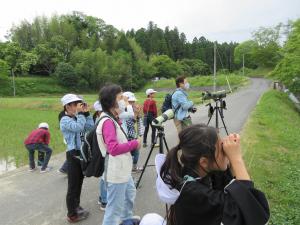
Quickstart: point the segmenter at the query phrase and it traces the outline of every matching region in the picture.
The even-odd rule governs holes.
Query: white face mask
[[[190,87],[190,84],[189,83],[185,83],[184,86],[187,91]]]
[[[123,99],[119,101],[118,102],[118,106],[121,111],[125,111],[126,105],[125,101]]]

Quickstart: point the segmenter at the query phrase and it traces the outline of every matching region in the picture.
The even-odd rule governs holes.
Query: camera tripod
[[[209,118],[207,125],[209,125],[210,122],[214,114],[216,114],[216,127],[218,130],[219,132],[219,115],[220,117],[222,122],[227,135],[228,135],[228,131],[224,121],[224,118],[223,109],[227,109],[226,106],[226,101],[221,98],[217,98],[219,99],[214,99],[215,103],[215,104],[214,108],[210,103],[205,106],[209,106],[208,112]]]
[[[148,162],[150,158],[154,148],[155,148],[155,144],[157,143],[157,138],[159,138],[159,153],[164,154],[164,144],[168,152],[169,150],[165,137],[164,128],[164,127],[160,126],[162,127],[157,127],[155,128],[159,131],[158,132],[155,138],[154,143],[152,143],[151,149],[148,155],[141,174],[139,177],[138,182],[136,184],[136,188],[138,188],[141,180],[145,171],[147,166],[148,166]]]

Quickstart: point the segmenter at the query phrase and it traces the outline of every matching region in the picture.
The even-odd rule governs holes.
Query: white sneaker
[[[41,168],[40,173],[44,173],[48,172],[52,170],[52,167],[48,167],[43,170]]]

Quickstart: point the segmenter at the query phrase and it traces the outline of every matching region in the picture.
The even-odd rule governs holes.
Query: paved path
[[[21,168],[0,176],[0,225],[60,225],[69,224],[66,221],[66,211],[65,198],[67,186],[67,181],[66,176],[58,174],[56,171],[62,163],[64,159],[64,154],[60,154],[53,157],[50,162],[50,166],[54,166],[55,170],[45,174],[40,174],[36,172],[31,173],[27,171],[27,167]],[[226,98],[228,110],[224,112],[226,124],[229,132],[240,132],[250,113],[255,106],[261,94],[268,89],[270,82],[263,79],[252,79],[251,84]],[[151,212],[156,212],[164,216],[164,205],[160,203],[156,195],[155,184],[155,172],[154,167],[148,167],[143,178],[141,183],[142,187],[138,189],[137,194],[135,208],[135,214],[142,216],[146,213]],[[94,225],[102,223],[103,213],[97,204],[98,192],[98,179],[94,178],[86,178],[84,182],[81,198],[82,206],[90,211],[90,217],[86,220],[77,224],[84,225]],[[166,134],[166,139],[170,147],[176,145],[177,141],[176,129],[172,121],[168,121],[165,128]],[[200,106],[197,113],[193,117],[193,122],[207,122],[207,108],[204,106]],[[148,155],[149,149],[142,149],[140,163],[144,162],[146,156]],[[152,155],[151,162],[153,165],[153,159],[157,149]],[[214,125],[214,119],[212,124]]]

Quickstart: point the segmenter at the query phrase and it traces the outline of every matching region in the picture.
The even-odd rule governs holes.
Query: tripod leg
[[[210,117],[209,118],[208,122],[207,123],[208,126],[214,114],[215,110],[215,108],[214,108],[212,113]]]
[[[167,152],[169,152],[169,148],[166,140],[164,136],[163,139],[163,140],[167,150]],[[159,152],[163,154],[165,152],[161,151],[163,152]]]
[[[222,122],[225,129],[227,136],[229,134],[226,126],[223,118],[224,118],[223,113],[221,115],[220,109],[218,109]]]
[[[142,172],[140,176],[136,185],[136,189],[138,188],[143,175],[145,171],[148,164],[148,162],[151,156],[153,150],[155,146],[155,142],[151,144],[153,145],[152,146],[147,158],[145,164],[144,164]]]

